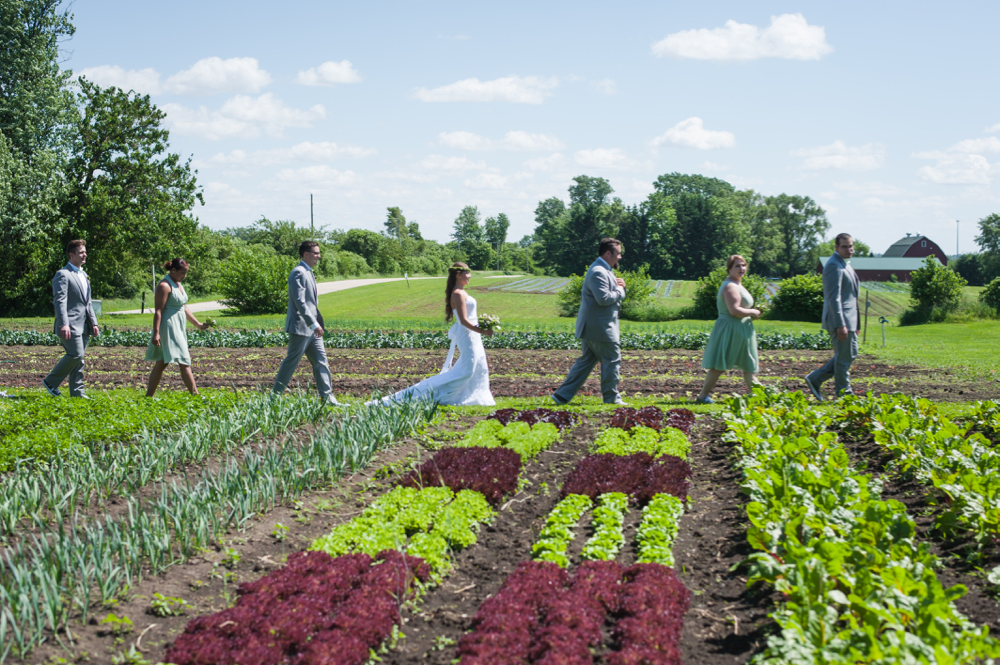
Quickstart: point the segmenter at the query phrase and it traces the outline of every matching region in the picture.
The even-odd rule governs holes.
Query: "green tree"
[[[820,257],[828,257],[835,253],[835,238],[833,238],[819,243],[814,251],[816,259],[813,260],[810,265],[810,270],[814,269],[816,261]],[[855,257],[868,257],[873,256],[870,247],[863,241],[853,237],[855,248]]]
[[[769,318],[778,318],[788,320],[815,322],[821,322],[823,304],[824,300],[822,279],[821,275],[814,273],[806,273],[782,280],[772,302],[772,314]]]
[[[135,292],[134,273],[145,274],[146,266],[182,254],[195,241],[198,225],[190,211],[196,202],[204,203],[189,161],[182,162],[179,155],[168,152],[169,132],[160,125],[166,115],[152,104],[149,97],[111,87],[103,89],[81,77],[79,98],[80,116],[73,135],[72,154],[65,174],[70,187],[60,211],[66,224],[62,240],[80,237],[88,240],[88,270],[95,294],[104,296],[131,295]]]
[[[498,261],[503,268],[505,261],[505,246],[510,223],[508,216],[504,213],[500,213],[495,217],[488,217],[484,222],[484,236],[487,243],[496,250]]]
[[[557,274],[568,275],[588,266],[597,256],[597,252],[601,239],[615,235],[618,229],[613,220],[620,219],[624,208],[619,201],[609,203],[608,199],[614,191],[609,182],[603,178],[582,175],[573,178],[575,184],[569,187],[570,203],[565,223],[566,235],[558,240],[546,238],[547,241],[561,242],[562,246],[558,262],[555,266]]]
[[[621,240],[626,251],[629,264],[633,266],[648,266],[651,279],[663,279],[669,276],[673,261],[671,243],[677,222],[676,214],[667,197],[659,192],[653,192],[641,204],[627,208],[626,213],[618,224],[617,238]]]
[[[387,215],[384,223],[386,236],[395,238],[401,242],[405,238],[409,236],[407,223],[405,217],[399,207],[387,207]]]
[[[1,0],[0,5],[0,315],[6,314],[51,311],[51,292],[48,286],[52,271],[67,259],[60,246],[63,224],[59,216],[59,206],[65,191],[64,169],[69,152],[68,140],[73,120],[73,96],[68,87],[72,72],[59,70],[59,42],[73,35],[72,14],[58,10],[62,0]]]
[[[975,239],[982,249],[981,264],[984,282],[988,282],[1000,274],[1000,214],[994,213],[979,220],[978,224],[980,233]]]
[[[536,247],[531,256],[533,263],[555,273],[560,265],[564,262],[563,258],[566,247],[565,241],[568,233],[568,213],[565,203],[557,197],[552,197],[540,202],[535,211],[535,230],[533,237]]]
[[[299,245],[306,240],[316,240],[323,243],[326,239],[325,234],[321,231],[317,234],[308,228],[297,226],[293,220],[282,220],[272,221],[263,216],[248,227],[239,228],[226,231],[227,234],[235,237],[249,244],[258,244],[272,247],[277,253],[297,258]]]
[[[999,313],[1000,313],[1000,277],[992,280],[979,295],[979,301]]]
[[[748,239],[749,255],[745,256],[749,263],[749,269],[756,275],[778,276],[779,257],[784,247],[784,242],[776,227],[775,221],[770,213],[770,209],[764,196],[752,190],[743,190],[734,192],[732,199],[743,226],[749,229]]]
[[[953,270],[942,265],[932,254],[924,260],[922,267],[912,272],[910,290],[911,300],[919,309],[928,310],[952,311],[961,304],[966,280]]]
[[[825,211],[809,197],[803,196],[781,194],[767,198],[767,203],[770,208],[775,230],[781,239],[782,245],[778,258],[778,270],[786,277],[811,271],[817,257],[816,250],[820,240],[830,227]]]
[[[242,314],[284,313],[287,309],[288,301],[288,277],[297,262],[294,258],[277,254],[269,247],[261,245],[252,245],[238,249],[227,263],[219,283],[219,289],[224,298],[223,304]]]
[[[717,298],[720,287],[728,275],[724,264],[704,277],[699,278],[694,299],[693,314],[696,318],[709,319],[717,318],[718,314]],[[754,307],[762,310],[766,302],[766,283],[761,277],[751,274],[747,274],[740,283],[752,295],[754,302]]]
[[[476,206],[465,206],[454,222],[452,236],[456,241],[456,247],[470,267],[475,270],[481,270],[489,267],[493,256],[493,252],[486,240],[484,229],[481,224],[481,214]]]

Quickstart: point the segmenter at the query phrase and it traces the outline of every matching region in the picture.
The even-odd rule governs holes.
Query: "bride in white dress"
[[[383,399],[383,403],[432,395],[436,402],[443,405],[478,405],[493,406],[495,402],[490,390],[488,365],[481,335],[493,336],[493,331],[478,328],[477,299],[466,293],[465,288],[470,280],[471,270],[465,263],[457,262],[450,267],[446,290],[446,322],[457,319],[447,333],[452,342],[442,372]],[[458,361],[452,364],[456,349],[459,353]]]

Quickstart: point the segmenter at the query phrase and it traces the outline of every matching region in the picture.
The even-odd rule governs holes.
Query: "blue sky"
[[[397,206],[431,238],[445,241],[462,206],[477,205],[484,216],[505,212],[512,220],[511,239],[532,233],[537,202],[553,195],[565,199],[572,176],[604,176],[628,205],[644,199],[657,175],[676,171],[714,176],[767,195],[785,193],[811,196],[827,210],[833,233],[848,231],[880,252],[907,232],[927,234],[952,253],[959,219],[962,251],[972,250],[976,220],[1000,210],[1000,111],[994,29],[1000,16],[1000,3],[804,2],[619,3],[555,2],[462,3],[452,2],[175,2],[75,2],[76,35],[65,44],[68,67],[98,82],[147,92],[168,115],[172,150],[193,158],[207,202],[195,214],[212,229],[246,225],[261,216],[309,223],[309,193],[314,194],[316,225],[381,230],[386,206]]]

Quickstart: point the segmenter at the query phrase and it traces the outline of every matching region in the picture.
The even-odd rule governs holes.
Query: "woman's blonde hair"
[[[726,264],[726,269],[728,273],[731,270],[736,261],[739,260],[749,267],[749,263],[743,256],[738,254],[735,254],[730,256]]]
[[[450,322],[453,316],[452,308],[450,303],[451,297],[456,286],[458,273],[469,273],[471,270],[468,265],[462,262],[455,262],[449,267],[448,276],[446,287],[446,322]]]

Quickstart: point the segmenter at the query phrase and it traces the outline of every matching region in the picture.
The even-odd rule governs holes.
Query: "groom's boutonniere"
[[[491,330],[496,333],[501,332],[500,319],[498,316],[488,314],[484,314],[478,317],[478,326],[485,330]]]

